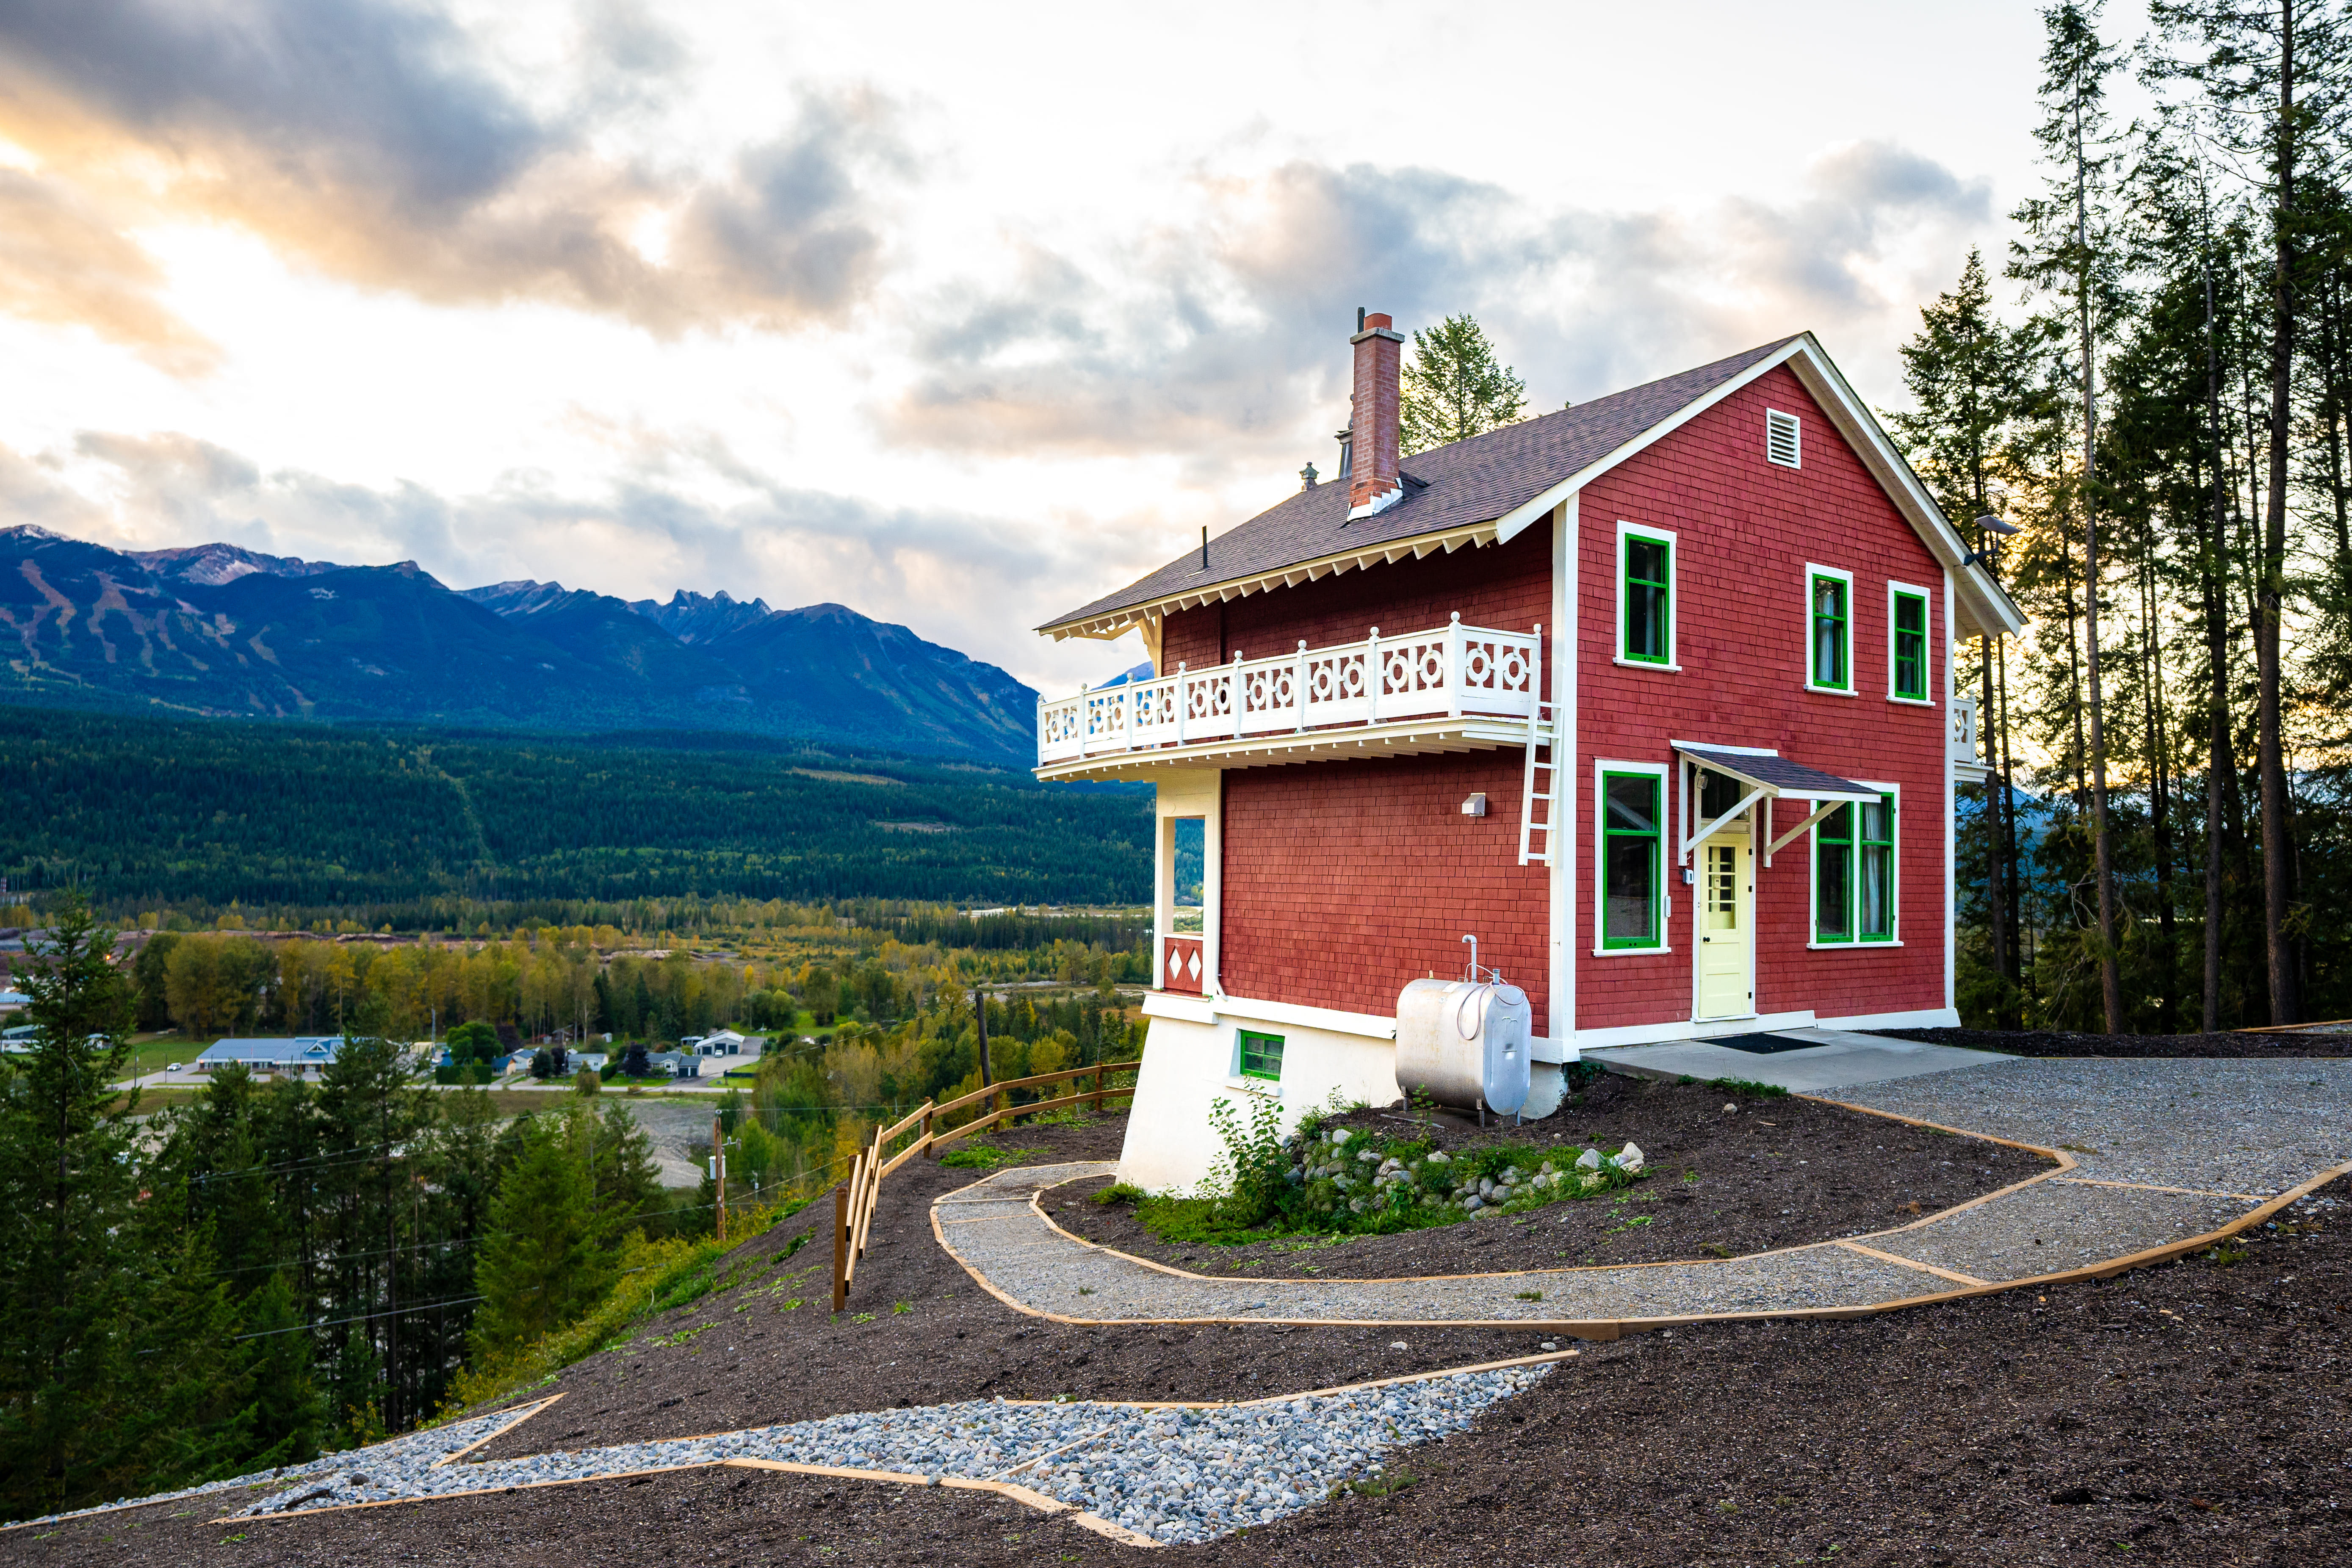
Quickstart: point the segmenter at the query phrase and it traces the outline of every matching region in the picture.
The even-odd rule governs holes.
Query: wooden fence
[[[941,1104],[928,1101],[894,1124],[877,1128],[869,1145],[856,1155],[849,1177],[835,1189],[835,1220],[832,1310],[844,1310],[857,1263],[866,1250],[883,1179],[919,1154],[934,1159],[949,1142],[1030,1116],[1087,1102],[1100,1112],[1108,1099],[1123,1091],[1110,1087],[1111,1075],[1134,1073],[1140,1060],[1103,1063],[1000,1082]],[[1092,1089],[1021,1104],[1012,1103],[1011,1091],[1067,1082],[1075,1089],[1077,1079],[1092,1078]],[[941,1126],[943,1120],[992,1100],[992,1107],[953,1127]],[[893,1153],[890,1145],[910,1132],[914,1136]]]

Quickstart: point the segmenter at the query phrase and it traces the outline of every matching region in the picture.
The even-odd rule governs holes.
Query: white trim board
[[[1956,1011],[1949,1007],[1821,1018],[1811,1010],[1763,1014],[1734,1019],[1629,1026],[1578,1031],[1572,1044],[1580,1050],[1706,1039],[1732,1035],[1780,1032],[1799,1028],[1881,1029],[1959,1026]]]
[[[1252,999],[1223,994],[1200,999],[1156,991],[1146,994],[1142,1010],[1146,1017],[1166,1017],[1190,1023],[1213,1026],[1228,1022],[1239,1026],[1260,1023],[1313,1028],[1382,1041],[1393,1041],[1397,1026],[1393,1017],[1359,1014],[1333,1009]]]

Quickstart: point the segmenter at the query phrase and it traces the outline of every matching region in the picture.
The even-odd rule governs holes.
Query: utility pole
[[[976,985],[973,994],[977,1028],[980,1078],[983,1090],[993,1086],[989,1057],[985,1008],[986,1001],[984,990]]]
[[[715,1213],[716,1237],[723,1245],[726,1239],[725,1182],[725,1162],[722,1124],[719,1111],[714,1107],[713,1115],[712,1154],[710,1167],[716,1194]]]

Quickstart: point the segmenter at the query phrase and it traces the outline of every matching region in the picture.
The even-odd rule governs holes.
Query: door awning
[[[1769,798],[1786,796],[1809,799],[1820,804],[1854,803],[1875,804],[1885,793],[1778,755],[1719,750],[1677,742],[1675,749],[1684,759],[1738,781]]]

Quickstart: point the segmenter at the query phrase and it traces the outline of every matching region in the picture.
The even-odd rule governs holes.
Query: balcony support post
[[[1464,647],[1460,614],[1454,612],[1446,631],[1445,675],[1449,702],[1449,717],[1458,719],[1462,713],[1465,677],[1464,667]]]
[[[1180,661],[1175,676],[1173,693],[1176,704],[1174,721],[1176,744],[1185,743],[1187,717],[1189,710],[1189,692],[1185,661]]]
[[[1379,722],[1379,700],[1384,675],[1380,646],[1380,628],[1376,626],[1370,628],[1366,655],[1368,679],[1366,723],[1368,727]]]
[[[1298,643],[1294,658],[1294,731],[1303,731],[1306,727],[1307,695],[1307,642],[1302,638]]]

